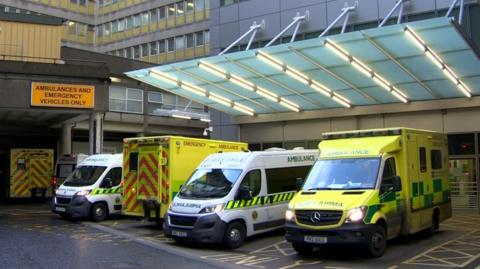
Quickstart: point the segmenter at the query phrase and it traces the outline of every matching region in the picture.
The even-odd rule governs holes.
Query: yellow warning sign
[[[81,108],[94,108],[94,98],[95,86],[90,85],[61,84],[37,82],[32,82],[31,87],[31,106],[54,107]]]

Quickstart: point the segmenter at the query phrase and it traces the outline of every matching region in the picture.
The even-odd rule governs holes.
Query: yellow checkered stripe
[[[94,195],[114,194],[118,194],[121,193],[122,189],[122,187],[120,186],[113,188],[99,188],[93,189],[91,194]]]
[[[295,192],[285,192],[287,193],[283,193],[266,196],[260,197],[255,197],[251,199],[247,200],[232,200],[228,202],[225,208],[227,210],[242,208],[249,207],[260,206],[270,204],[278,204],[290,201],[293,197],[295,194]]]

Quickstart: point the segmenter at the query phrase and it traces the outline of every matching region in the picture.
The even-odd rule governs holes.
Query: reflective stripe
[[[228,201],[226,206],[225,209],[227,210],[246,207],[257,206],[280,203],[291,200],[295,194],[295,192],[286,192],[288,193],[274,194],[274,195],[258,197],[258,196],[248,200],[234,200]]]

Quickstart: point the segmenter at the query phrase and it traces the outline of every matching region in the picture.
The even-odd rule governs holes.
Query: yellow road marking
[[[280,269],[288,269],[301,266],[310,265],[320,264],[322,262],[318,261],[308,262],[302,260],[298,260],[293,263],[293,264],[277,268]],[[327,268],[326,266],[325,268]],[[333,268],[332,266],[331,268]]]

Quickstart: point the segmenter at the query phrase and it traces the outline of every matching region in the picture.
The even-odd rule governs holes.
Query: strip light
[[[433,51],[415,31],[407,26],[405,29],[405,33],[408,38],[425,53],[426,56],[439,68],[440,68],[446,77],[453,82],[462,93],[469,98],[472,97],[472,92],[453,70]]]
[[[191,120],[191,117],[182,115],[174,114],[170,115],[175,118],[177,118]]]
[[[200,121],[209,123],[210,121],[211,123],[211,120],[206,118],[200,118]]]
[[[277,59],[266,53],[261,51],[257,51],[256,55],[260,59],[266,62],[272,66],[286,73],[286,74],[300,82],[309,86],[320,93],[330,98],[340,104],[346,107],[351,108],[351,102],[346,98],[339,94],[334,92],[327,87],[320,83],[312,79],[306,75],[299,71],[291,67],[284,64]],[[289,106],[283,105],[287,107]]]
[[[349,54],[347,51],[337,44],[332,41],[328,39],[324,43],[326,47],[334,52],[346,61],[347,61],[356,69],[364,75],[372,79],[376,83],[389,92],[395,97],[404,103],[408,103],[408,98],[402,91],[397,88],[393,87],[393,85],[387,80],[375,72],[363,62]]]
[[[229,74],[225,71],[212,64],[203,61],[199,61],[198,64],[199,67],[211,73],[228,80],[248,90],[255,92],[259,95],[274,102],[284,105],[280,101],[280,99],[278,95],[243,78],[233,74]],[[300,111],[300,107],[293,102],[283,98],[287,102],[292,105],[284,106],[296,112]],[[308,78],[297,70],[291,69],[290,71],[295,75],[302,79],[308,80]],[[241,105],[237,110],[241,111]],[[252,109],[247,108],[247,112]],[[267,54],[266,58],[270,58]],[[271,60],[275,62],[275,59]]]
[[[234,102],[229,99],[218,94],[213,93],[206,90],[200,87],[190,83],[182,81],[180,81],[176,78],[168,74],[158,71],[154,70],[150,70],[149,75],[159,80],[166,81],[173,84],[178,86],[193,93],[200,95],[204,97],[207,97],[213,101],[237,110],[251,116],[255,114],[254,110],[246,106]],[[175,114],[171,116],[173,117],[187,119],[191,119],[191,117],[180,115]],[[205,119],[200,119],[201,121],[210,122]]]

